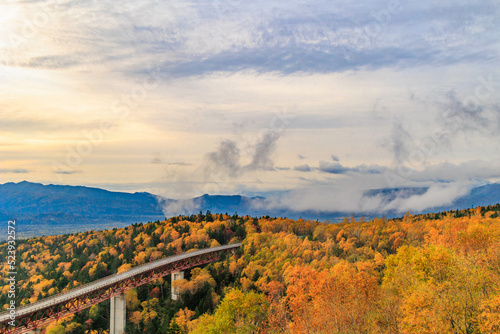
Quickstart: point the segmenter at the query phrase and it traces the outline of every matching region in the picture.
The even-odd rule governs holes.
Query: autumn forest
[[[170,300],[171,285],[169,276],[126,292],[128,333],[260,333],[265,334],[294,333],[500,333],[500,205],[464,210],[414,216],[408,214],[399,219],[376,218],[372,220],[345,218],[343,222],[334,224],[306,220],[204,213],[142,224],[135,224],[125,228],[18,240],[17,249],[19,259],[17,304],[21,306],[147,262],[192,250],[239,242],[244,243],[236,253],[213,263],[186,271],[185,279],[173,283],[181,293],[179,300]],[[44,332],[49,334],[70,333],[107,333],[109,329],[109,300],[49,325]],[[4,274],[0,280],[3,289],[0,300],[6,309],[8,285]],[[7,243],[1,243],[0,248],[3,258],[7,257]]]

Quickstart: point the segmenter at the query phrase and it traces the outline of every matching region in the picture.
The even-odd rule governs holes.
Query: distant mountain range
[[[465,195],[457,197],[451,204],[429,207],[423,210],[409,210],[413,214],[419,214],[448,211],[459,209],[466,209],[479,206],[486,206],[500,203],[500,183],[494,183],[473,188]],[[426,187],[410,187],[408,188],[391,188],[375,189],[366,191],[364,195],[368,197],[380,196],[381,200],[381,207],[389,207],[392,201],[409,199],[414,196],[422,196],[430,189]],[[367,217],[384,215],[389,218],[398,217],[402,215],[402,211],[391,210],[380,212],[373,212],[365,213]]]
[[[189,200],[180,200],[168,199],[145,192],[128,193],[107,191],[102,189],[80,186],[46,185],[24,181],[19,183],[6,183],[0,186],[0,220],[5,221],[12,219],[17,219],[25,236],[71,232],[93,229],[100,229],[116,227],[138,222],[153,221],[181,213],[192,214],[209,210],[213,213],[224,213],[257,216],[282,216],[291,218],[328,219],[335,221],[352,214],[348,212],[332,212],[298,211],[279,209],[266,209],[266,199],[262,197],[248,197],[237,195],[205,195]],[[496,183],[473,188],[468,195],[459,197],[451,205],[430,208],[418,213],[435,212],[489,205],[500,203],[500,184]],[[363,195],[369,197],[378,196],[386,204],[398,198],[406,198],[425,194],[428,188],[390,188],[369,190]],[[359,216],[372,217],[377,215],[390,217],[401,216],[401,212],[367,212],[355,214]]]
[[[0,186],[0,220],[5,221],[13,219],[18,221],[18,235],[25,236],[56,234],[93,229],[101,229],[124,225],[139,221],[153,221],[164,217],[162,210],[155,196],[148,193],[133,193],[113,192],[101,189],[79,186],[45,185],[23,181],[19,183],[6,183]]]

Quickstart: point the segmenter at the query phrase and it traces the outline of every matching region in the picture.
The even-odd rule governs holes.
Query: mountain
[[[0,186],[0,220],[16,219],[19,223],[21,236],[57,234],[95,229],[107,229],[127,225],[131,223],[160,220],[167,216],[182,214],[194,214],[208,210],[214,213],[236,213],[240,215],[286,217],[294,219],[301,217],[307,219],[316,219],[337,221],[346,216],[351,216],[351,212],[333,212],[299,211],[280,209],[269,209],[265,197],[247,197],[239,195],[205,195],[188,200],[167,199],[145,192],[130,193],[109,191],[101,189],[81,186],[46,185],[24,181],[19,183],[6,183]],[[475,206],[485,206],[500,203],[500,184],[496,183],[473,188],[468,195],[459,197],[449,205],[430,208],[417,213],[426,213],[469,208]],[[417,188],[390,188],[367,190],[364,197],[379,197],[382,207],[387,207],[392,201],[423,195],[429,190],[424,187]],[[388,217],[402,216],[401,212],[392,211],[355,213],[357,217],[362,216],[371,217],[384,215]]]
[[[397,198],[404,199],[414,196],[419,196],[424,194],[428,191],[428,187],[404,187],[402,188],[392,188],[372,189],[365,191],[364,194],[365,197],[373,197],[380,196],[382,199],[382,205],[385,205],[397,199]]]
[[[85,215],[162,215],[162,211],[158,204],[155,196],[148,193],[133,193],[113,192],[101,189],[81,186],[46,185],[23,181],[19,183],[7,183],[0,186],[0,210],[11,213],[31,215],[36,214],[43,214],[61,212],[68,214]]]
[[[150,221],[165,218],[155,196],[148,193],[133,193],[113,192],[101,189],[81,186],[45,185],[23,181],[19,183],[6,183],[0,186],[0,219],[4,221],[15,219],[19,222],[19,235],[24,236],[73,232],[84,229],[100,229],[113,227],[140,221]]]
[[[245,215],[254,215],[258,213],[258,209],[256,209],[254,204],[259,200],[264,200],[264,197],[251,197],[251,198],[239,195],[210,195],[206,194],[202,196],[194,198],[193,201],[195,208],[201,211],[205,211],[208,210],[215,213],[237,213]]]
[[[227,213],[231,214],[236,213],[243,216],[248,215],[256,217],[264,216],[283,217],[294,219],[302,218],[307,219],[325,219],[338,220],[351,214],[348,212],[328,212],[306,211],[297,211],[289,209],[275,208],[269,208],[266,198],[258,196],[254,197],[247,197],[239,195],[208,195],[206,194],[188,201],[192,202],[191,209],[191,213],[204,212],[208,210],[214,213]],[[175,213],[169,214],[167,206],[167,215],[170,216]],[[177,200],[170,200],[173,205]]]

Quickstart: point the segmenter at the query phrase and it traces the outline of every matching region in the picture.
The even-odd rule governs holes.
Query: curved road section
[[[219,260],[221,255],[231,252],[240,247],[241,243],[197,250],[147,263],[133,268],[126,272],[109,276],[22,307],[17,308],[15,314],[16,327],[9,324],[12,319],[9,312],[0,313],[0,334],[24,333],[57,320],[63,317],[80,311],[100,302],[121,294],[131,289],[172,273]]]

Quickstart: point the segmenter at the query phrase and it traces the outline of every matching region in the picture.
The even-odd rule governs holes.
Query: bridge
[[[40,333],[41,327],[66,316],[80,311],[105,300],[111,299],[110,311],[110,334],[124,334],[126,322],[126,307],[125,292],[129,290],[167,275],[172,274],[172,281],[184,278],[183,270],[219,260],[221,255],[234,251],[241,246],[241,242],[236,244],[198,250],[158,260],[137,266],[126,272],[109,276],[38,301],[34,303],[17,308],[13,315],[8,311],[0,314],[0,334]],[[176,291],[172,287],[172,299],[176,299],[178,296]],[[15,316],[15,327],[9,324],[12,320],[11,316]]]

